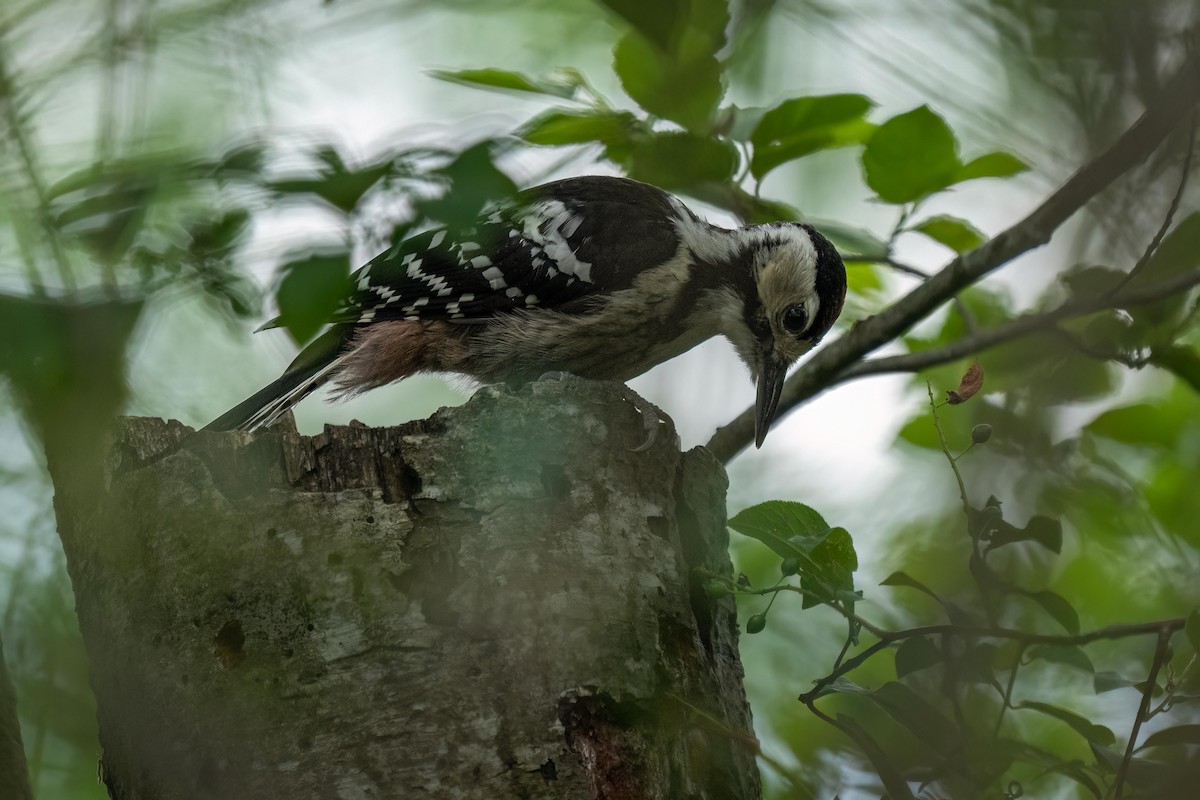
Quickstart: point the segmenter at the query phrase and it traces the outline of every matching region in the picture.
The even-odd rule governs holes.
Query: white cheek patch
[[[764,254],[762,266],[756,265],[758,272],[757,282],[759,298],[773,324],[788,306],[802,304],[808,315],[807,326],[811,326],[818,315],[820,304],[816,288],[816,270],[817,254],[806,232],[802,229],[792,226],[767,232],[781,239],[779,243]]]

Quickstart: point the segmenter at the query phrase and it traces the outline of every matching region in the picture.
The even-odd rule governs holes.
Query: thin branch
[[[839,678],[860,666],[880,651],[900,641],[920,637],[951,635],[966,638],[986,638],[1015,640],[1027,647],[1034,644],[1079,646],[1101,640],[1125,638],[1152,633],[1173,632],[1183,629],[1186,621],[1183,617],[1144,623],[1112,625],[1081,634],[1071,635],[1036,634],[1019,630],[989,626],[973,626],[946,624],[926,626],[896,631],[882,631],[878,641],[840,666],[828,675],[816,681],[813,689],[801,695],[798,700],[808,703],[817,698],[821,692]]]
[[[1126,308],[1155,303],[1200,285],[1200,268],[1150,287],[1124,292],[1118,296],[1103,295],[1067,301],[1051,311],[1024,315],[1003,324],[963,338],[946,346],[903,355],[866,360],[851,365],[828,382],[828,387],[853,379],[871,375],[899,372],[915,372],[931,367],[953,362],[979,353],[1008,341],[1048,329],[1060,321],[1112,308]]]
[[[1164,626],[1159,629],[1158,642],[1150,672],[1122,761],[1118,769],[1114,785],[1114,799],[1118,800],[1121,796],[1128,771],[1136,745],[1142,723],[1146,719],[1154,690],[1157,685],[1157,676],[1164,662],[1168,646],[1173,630]]]
[[[856,257],[852,260],[875,262],[884,265],[900,273],[926,280],[932,276],[929,272],[903,262],[898,261],[891,257],[876,258],[870,257]]]
[[[878,638],[885,639],[892,635],[891,633],[860,616],[841,605],[826,598],[819,594],[792,584],[778,585],[761,589],[737,589],[736,594],[752,596],[756,595],[777,594],[781,592],[792,592],[816,601],[835,610],[846,619],[861,626],[862,628]]]
[[[1195,143],[1196,123],[1195,111],[1193,110],[1188,136],[1188,144],[1177,188],[1163,221],[1156,233],[1133,268],[1109,291],[1116,294],[1145,269],[1158,249],[1166,235],[1178,210],[1188,182]]]
[[[1016,657],[1016,659],[1010,672],[1008,683],[1003,695],[1003,702],[995,723],[992,736],[994,741],[999,735],[1004,718],[1008,709],[1012,708],[1012,696],[1015,686],[1017,675],[1021,666],[1021,661],[1024,655],[1025,648],[1025,644],[1020,644]]]
[[[854,362],[903,333],[963,289],[1030,250],[1044,245],[1064,222],[1119,177],[1143,161],[1175,129],[1200,99],[1200,56],[1193,56],[1164,88],[1156,102],[1108,149],[1079,170],[1027,217],[974,250],[956,257],[946,267],[880,314],[860,321],[847,333],[818,352],[785,385],[780,404],[781,417],[827,388]],[[754,409],[750,408],[715,433],[706,446],[724,464],[753,441]]]
[[[926,280],[932,275],[926,271],[896,259],[890,256],[881,257],[852,255],[847,257],[847,260],[875,263],[886,266],[899,273]],[[951,300],[966,326],[968,333],[975,333],[978,329],[978,325],[970,311],[959,295],[955,295]]]
[[[848,635],[843,643],[838,655],[835,660],[834,665],[834,669],[841,665],[848,652],[855,637]]]
[[[931,383],[927,382],[927,389],[934,426],[943,452],[953,472],[956,479],[964,512],[967,516],[969,522],[971,509],[968,500],[964,481],[955,459],[950,450],[944,434],[942,430],[937,412],[937,407],[934,397]]]

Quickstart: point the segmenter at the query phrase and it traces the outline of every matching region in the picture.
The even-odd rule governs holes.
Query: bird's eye
[[[784,312],[782,318],[782,323],[785,329],[790,333],[794,335],[800,334],[807,328],[808,318],[807,312],[803,306],[796,304],[788,307]]]

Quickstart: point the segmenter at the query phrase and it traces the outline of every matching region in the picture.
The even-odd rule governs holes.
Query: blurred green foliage
[[[937,52],[922,73],[900,47],[871,47],[860,5],[825,0],[616,0],[536,5],[536,13],[561,13],[612,50],[612,75],[586,74],[573,63],[538,75],[493,64],[486,50],[470,68],[432,70],[439,80],[523,98],[537,107],[528,117],[465,143],[389,147],[362,159],[341,144],[257,127],[240,114],[283,86],[269,67],[297,5],[267,0],[13,1],[0,10],[0,366],[10,392],[3,419],[15,443],[17,414],[50,464],[89,463],[108,420],[129,403],[124,367],[135,328],[166,301],[197,297],[227,320],[257,319],[263,293],[251,275],[252,239],[280,213],[329,222],[319,231],[288,234],[270,292],[283,326],[298,343],[312,337],[335,304],[357,256],[429,224],[459,225],[518,187],[509,176],[514,159],[559,151],[680,193],[746,223],[812,218],[847,256],[851,292],[842,328],[893,300],[917,271],[905,260],[925,244],[964,254],[986,242],[987,207],[956,202],[967,182],[1077,166],[1121,132],[1193,46],[1198,11],[1186,0],[947,0],[926,11],[902,2],[872,9]],[[736,550],[751,587],[729,576],[707,576],[709,592],[742,595],[755,642],[786,632],[751,694],[806,698],[756,707],[771,797],[934,797],[1101,796],[1184,797],[1198,770],[1197,484],[1200,473],[1200,330],[1195,292],[1183,291],[1154,304],[1109,309],[1053,323],[986,352],[984,390],[964,406],[928,408],[924,387],[955,388],[969,359],[915,374],[889,458],[929,479],[910,520],[862,495],[853,502],[871,508],[875,555],[809,505],[774,501],[736,514],[729,525],[766,546]],[[990,279],[893,345],[901,354],[934,351],[1033,311],[1185,276],[1200,266],[1200,214],[1162,223],[1176,191],[1185,202],[1193,131],[1185,131],[1088,208],[1069,260],[1026,286]],[[5,529],[3,634],[17,687],[35,787],[43,796],[96,797],[94,712],[61,557],[51,545],[49,502],[24,501],[29,529]],[[805,74],[768,70],[780,48],[771,31],[794,19],[842,41],[846,75],[834,91],[810,91]],[[948,65],[988,60],[1008,81],[973,117],[949,98],[974,88]],[[474,0],[448,4],[371,4],[357,25],[484,8]],[[0,474],[0,492],[46,498],[42,466],[29,459]],[[1110,624],[1171,620],[1169,645],[1154,646],[1154,634],[1084,641],[1084,633]],[[921,100],[896,99],[849,67],[876,60],[915,86]],[[867,211],[819,220],[848,185],[894,224],[866,224]],[[1141,697],[1149,697],[1148,720],[1128,758],[1125,748]],[[805,193],[796,175],[825,176],[833,163],[841,170]],[[64,116],[52,97],[93,98]],[[862,581],[866,561],[884,574],[882,590]],[[1000,131],[979,147],[965,126]],[[944,31],[929,31],[923,13],[944,14]],[[518,3],[487,7],[520,21]],[[948,456],[965,493],[956,505]],[[809,691],[864,652],[869,658]]]

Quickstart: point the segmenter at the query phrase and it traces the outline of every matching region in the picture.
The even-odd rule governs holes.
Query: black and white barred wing
[[[210,430],[251,429],[270,423],[333,375],[361,327],[388,320],[445,320],[481,323],[500,315],[547,309],[586,314],[596,300],[632,287],[637,276],[678,256],[681,245],[680,226],[695,218],[661,190],[632,180],[593,176],[556,182],[529,190],[480,221],[474,228],[459,231],[435,230],[414,236],[372,260],[353,276],[354,290],[341,310],[330,321],[334,325],[304,349],[281,377],[210,423]]]
[[[466,322],[486,320],[497,314],[542,308],[585,311],[588,297],[628,287],[639,272],[671,258],[679,243],[666,200],[650,202],[666,196],[650,187],[619,179],[598,193],[594,181],[579,188],[573,180],[546,185],[512,205],[498,209],[474,227],[456,232],[440,229],[414,236],[374,259],[354,275],[355,290],[349,303],[335,321],[362,324],[395,319],[452,320]],[[626,183],[641,190],[629,195]]]

